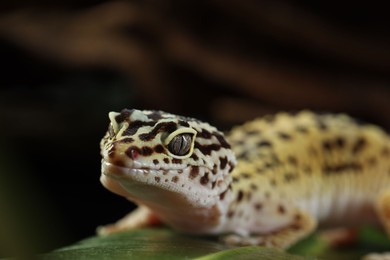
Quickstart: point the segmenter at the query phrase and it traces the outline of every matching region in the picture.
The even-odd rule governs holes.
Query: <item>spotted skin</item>
[[[101,142],[102,164],[101,181],[106,188],[129,199],[139,205],[139,209],[118,222],[99,229],[99,233],[104,234],[150,225],[160,221],[179,231],[194,234],[218,234],[224,242],[235,245],[262,245],[280,248],[287,248],[309,234],[319,226],[357,225],[362,223],[381,222],[390,235],[390,139],[379,127],[358,123],[346,115],[319,115],[306,110],[296,114],[281,113],[263,117],[233,128],[226,136],[215,128],[204,122],[159,111],[125,110],[120,113],[111,112],[109,116],[111,121],[110,128]],[[187,140],[190,134],[191,144]]]

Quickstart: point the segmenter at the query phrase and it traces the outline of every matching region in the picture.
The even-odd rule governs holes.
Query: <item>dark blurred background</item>
[[[45,252],[77,241],[94,234],[96,226],[115,221],[134,207],[127,201],[105,190],[99,183],[100,167],[99,142],[108,124],[107,112],[124,108],[159,109],[207,120],[224,130],[257,116],[282,110],[291,111],[310,109],[317,111],[343,112],[390,129],[390,17],[384,3],[377,1],[357,3],[318,1],[236,1],[232,0],[102,1],[26,1],[20,0],[1,4],[0,12],[0,257],[33,252]]]

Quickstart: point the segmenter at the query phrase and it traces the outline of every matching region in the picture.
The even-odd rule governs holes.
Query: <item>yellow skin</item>
[[[181,117],[158,111],[124,110],[120,113],[110,113],[111,125],[109,131],[100,143],[103,159],[101,181],[106,188],[140,205],[138,209],[116,223],[99,228],[99,233],[104,234],[151,225],[161,221],[182,232],[197,234],[216,234],[225,242],[234,245],[262,245],[280,248],[287,248],[309,234],[319,226],[347,226],[380,222],[390,235],[390,139],[379,127],[359,124],[346,115],[319,115],[306,111],[293,115],[282,113],[257,119],[235,128],[225,136],[212,126],[194,119]],[[171,127],[155,129],[160,122]],[[179,143],[171,144],[175,136],[179,137]]]

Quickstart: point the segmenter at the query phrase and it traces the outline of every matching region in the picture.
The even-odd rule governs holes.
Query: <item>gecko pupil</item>
[[[179,134],[172,139],[168,145],[168,148],[171,153],[175,155],[181,156],[185,155],[190,151],[192,140],[192,135],[190,134]]]

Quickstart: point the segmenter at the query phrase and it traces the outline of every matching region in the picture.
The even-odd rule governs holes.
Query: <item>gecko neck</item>
[[[170,191],[163,191],[157,195],[158,199],[146,199],[141,200],[129,197],[128,199],[140,205],[145,205],[155,213],[162,221],[178,231],[183,232],[188,232],[202,234],[211,234],[217,232],[223,226],[228,209],[233,197],[231,189],[229,185],[225,190],[215,196],[215,202],[204,205],[194,204],[185,196],[178,196],[178,194]]]

